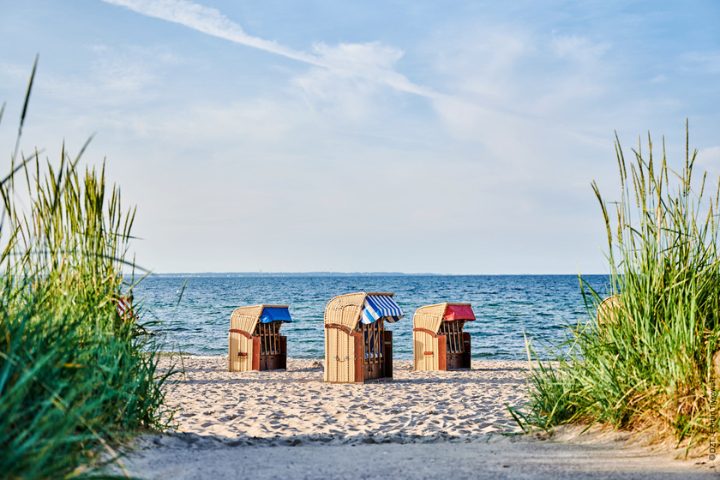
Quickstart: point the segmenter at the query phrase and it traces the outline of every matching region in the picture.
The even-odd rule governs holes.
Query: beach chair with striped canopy
[[[387,323],[394,323],[403,317],[402,310],[393,299],[393,293],[372,293],[358,292],[335,297],[326,306],[324,319],[325,325],[325,360],[324,381],[336,383],[361,383],[373,380],[392,379],[392,332],[384,328]]]
[[[463,331],[465,321],[475,321],[475,316],[470,303],[450,303],[446,302],[417,308],[413,318],[414,369],[418,371],[467,369],[471,368],[471,339],[469,333]]]
[[[286,369],[287,359],[287,342],[285,336],[280,335],[280,328],[283,323],[292,322],[288,305],[254,305],[241,307],[233,311],[231,317],[231,327],[229,331],[229,371],[269,370]]]

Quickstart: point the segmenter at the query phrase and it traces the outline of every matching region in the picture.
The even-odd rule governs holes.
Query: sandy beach
[[[225,356],[207,357],[189,356],[181,358],[185,373],[167,391],[167,406],[178,409],[175,418],[178,431],[213,436],[235,442],[283,444],[295,444],[313,441],[340,443],[397,442],[431,441],[441,438],[466,439],[493,432],[515,432],[520,431],[504,405],[518,405],[523,399],[527,363],[510,361],[476,362],[472,371],[440,372],[411,372],[411,361],[395,361],[395,381],[345,385],[329,384],[322,381],[321,360],[288,360],[288,371],[254,372],[227,372]]]
[[[175,360],[184,370],[167,389],[167,405],[176,410],[174,433],[142,436],[122,463],[127,472],[145,478],[219,478],[236,476],[252,468],[254,478],[383,478],[387,477],[426,478],[451,470],[457,478],[704,478],[715,474],[714,466],[701,460],[677,461],[673,454],[626,443],[626,436],[567,436],[550,441],[524,436],[508,412],[506,405],[518,405],[524,400],[528,363],[516,361],[475,361],[471,371],[441,372],[413,372],[409,361],[395,361],[395,381],[355,385],[323,384],[321,361],[289,359],[287,371],[228,373],[225,357],[186,356],[163,360],[163,368]]]

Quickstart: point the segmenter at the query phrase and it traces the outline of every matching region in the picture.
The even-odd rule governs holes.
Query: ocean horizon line
[[[424,272],[417,273],[409,272],[346,272],[324,271],[292,272],[210,272],[151,272],[148,276],[163,277],[270,277],[276,276],[289,277],[352,277],[356,276],[379,277],[401,276],[416,277],[428,276],[451,277],[510,277],[514,276],[518,277],[543,276],[578,276],[587,277],[608,276],[608,273],[589,273],[585,274],[571,273],[446,273]]]

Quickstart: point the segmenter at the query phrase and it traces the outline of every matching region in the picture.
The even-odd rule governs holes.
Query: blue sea
[[[581,293],[578,276],[572,275],[483,276],[402,275],[291,275],[228,274],[224,275],[154,275],[144,280],[135,290],[135,302],[140,302],[144,321],[160,321],[153,329],[163,343],[163,349],[205,355],[226,354],[230,314],[238,306],[262,303],[289,304],[294,323],[283,325],[282,330],[287,337],[289,357],[320,358],[324,353],[323,313],[327,301],[335,295],[358,291],[394,291],[396,301],[404,310],[406,317],[387,327],[393,331],[393,349],[395,358],[412,359],[412,314],[418,306],[447,301],[470,302],[478,320],[465,324],[472,337],[473,357],[477,359],[526,359],[524,332],[540,354],[545,357],[551,346],[561,344],[567,337],[567,328],[590,318]],[[600,293],[607,290],[607,276],[582,277]]]

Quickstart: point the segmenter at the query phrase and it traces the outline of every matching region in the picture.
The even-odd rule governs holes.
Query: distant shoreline
[[[579,275],[583,277],[603,277],[609,275],[602,273],[580,274],[575,273],[523,274],[491,274],[423,273],[383,272],[197,272],[193,273],[189,272],[164,272],[162,273],[151,273],[148,277],[164,277],[168,278],[177,277],[195,277],[200,278],[204,277],[225,278],[258,277],[426,277],[430,276],[435,277],[578,277]],[[130,275],[129,271],[126,275]]]

